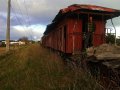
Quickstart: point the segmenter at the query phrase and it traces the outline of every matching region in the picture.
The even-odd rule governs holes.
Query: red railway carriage
[[[105,30],[106,20],[110,19],[114,17],[116,17],[120,15],[120,11],[118,10],[103,7],[91,5],[80,5],[76,4],[74,5],[68,6],[67,8],[63,9],[61,9],[52,22],[52,23],[48,25],[45,32],[44,31],[44,35],[42,38],[42,44],[47,47],[52,48],[61,52],[71,54],[80,52],[83,48],[86,48],[92,46],[98,46],[104,43],[105,43]]]

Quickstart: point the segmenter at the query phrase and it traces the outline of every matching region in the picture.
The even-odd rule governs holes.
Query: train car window
[[[60,28],[60,41],[62,41],[62,28]]]
[[[87,33],[88,31],[88,17],[87,16],[83,16],[82,21],[82,31],[83,33]]]
[[[64,38],[66,38],[67,27],[68,26],[64,25]]]
[[[95,22],[91,22],[89,23],[88,24],[88,28],[89,32],[95,32],[96,28]]]
[[[96,27],[95,23],[93,19],[93,17],[89,17],[88,27],[88,31],[91,32],[95,32]]]
[[[66,41],[67,29],[67,25],[64,25],[64,49],[66,53]]]

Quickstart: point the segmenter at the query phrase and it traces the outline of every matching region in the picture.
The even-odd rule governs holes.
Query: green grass
[[[59,56],[55,54],[50,51],[43,48],[40,45],[36,44],[34,45],[32,45],[15,50],[0,56],[0,90],[100,90],[100,88],[95,81],[88,75],[82,71],[78,69],[74,70],[70,70],[63,62]]]

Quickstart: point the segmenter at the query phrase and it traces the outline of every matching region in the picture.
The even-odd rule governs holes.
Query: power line
[[[14,17],[15,17],[17,22],[22,26],[24,27],[22,27],[26,34],[27,34],[27,33],[24,26],[19,18],[17,18],[17,15],[14,9],[13,8],[12,6],[11,8],[14,13]]]
[[[24,5],[26,10],[26,14],[28,19],[28,24],[31,25],[29,16],[27,6],[26,1],[24,0]]]
[[[21,9],[17,0],[16,1],[16,2],[18,5],[19,13],[20,11],[22,18],[25,19],[21,21],[23,21],[26,19],[23,14]],[[24,27],[25,24],[27,27],[26,21],[24,23],[24,25],[21,23]],[[32,34],[29,34],[30,37],[32,37]],[[17,15],[16,14],[16,16],[17,16]],[[20,20],[19,19],[19,21],[20,21]],[[27,28],[27,29],[28,29],[29,28]]]
[[[14,9],[13,8],[12,6],[11,8],[13,11],[17,22],[22,26],[24,27],[22,27],[25,33],[26,33],[26,37],[28,33],[30,37],[31,36],[26,30],[25,26],[17,16],[17,15]]]
[[[18,4],[18,9],[20,10],[18,10],[21,15],[23,19],[22,21],[24,21],[26,18],[25,19],[21,9],[17,0],[16,1],[17,6]],[[23,23],[26,25],[26,22]],[[14,1],[13,3],[15,4]]]
[[[29,10],[27,7],[26,1],[24,0],[24,4],[26,9],[26,13],[28,20],[29,27],[31,24],[30,19],[30,15],[28,14]],[[33,32],[32,29],[30,29],[32,36],[31,36],[31,41],[33,37],[32,37],[33,36]]]

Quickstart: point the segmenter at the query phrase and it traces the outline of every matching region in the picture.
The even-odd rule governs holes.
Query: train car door
[[[84,39],[86,39],[86,35],[88,31],[88,16],[87,15],[83,15],[82,20],[82,30],[83,36],[82,45],[82,49],[86,48],[86,43],[85,45],[86,40]]]
[[[83,30],[82,28],[83,32],[83,49],[93,46],[93,33],[95,30],[95,23],[93,21],[93,17],[91,16],[89,17],[87,17],[83,19]]]

